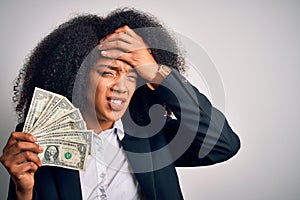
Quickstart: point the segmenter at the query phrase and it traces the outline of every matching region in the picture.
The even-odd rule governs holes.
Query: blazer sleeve
[[[202,94],[183,77],[182,77],[178,71],[172,70],[168,77],[158,86],[155,91],[159,97],[174,114],[177,119],[168,119],[164,128],[164,132],[169,142],[177,140],[176,145],[171,148],[171,152],[174,153],[175,166],[201,166],[210,165],[224,161],[230,158],[236,154],[240,147],[240,141],[237,135],[233,131],[229,125],[225,117],[219,110],[212,106],[208,99]],[[178,147],[181,147],[187,145],[183,150],[182,148],[179,157],[178,155]]]

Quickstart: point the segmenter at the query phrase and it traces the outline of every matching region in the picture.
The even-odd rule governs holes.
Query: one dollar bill
[[[56,166],[61,167],[78,170],[85,170],[85,167],[86,159],[88,155],[88,145],[85,143],[67,141],[63,140],[52,139],[48,139],[46,140],[40,140],[38,143],[44,148],[44,152],[39,154],[38,155],[38,156],[42,162],[43,167],[44,166]]]
[[[35,89],[30,106],[25,122],[23,129],[23,132],[28,132],[33,126],[40,116],[40,115],[45,108],[48,103],[52,98],[55,94],[51,92],[39,88],[35,88]]]

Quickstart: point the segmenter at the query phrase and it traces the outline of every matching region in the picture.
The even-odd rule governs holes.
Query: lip
[[[118,97],[108,97],[107,99],[109,107],[110,107],[112,111],[119,111],[123,110],[124,106],[125,106],[126,98]],[[112,102],[113,100],[120,101],[121,101],[121,104],[117,104]]]

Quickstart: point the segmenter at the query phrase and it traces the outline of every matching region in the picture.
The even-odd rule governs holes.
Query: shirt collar
[[[117,120],[114,124],[113,129],[115,129],[118,137],[120,141],[124,138],[125,135],[124,132],[123,124],[120,118],[119,120]]]
[[[115,121],[113,127],[109,129],[102,131],[98,134],[94,132],[94,134],[98,136],[99,137],[104,137],[104,135],[108,133],[112,133],[112,132],[116,134],[117,134],[118,139],[121,141],[125,136],[123,125],[122,121],[121,120],[120,118],[119,120]]]

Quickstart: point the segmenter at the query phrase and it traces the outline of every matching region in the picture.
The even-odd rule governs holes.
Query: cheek
[[[132,97],[134,92],[135,92],[136,88],[136,83],[133,83],[129,85],[128,89],[130,98]]]
[[[94,72],[90,74],[89,80],[87,86],[87,95],[89,99],[89,101],[95,102],[96,101],[101,101],[105,96],[106,91],[108,87],[108,84],[103,78],[99,77],[98,73]]]
[[[86,89],[86,94],[89,99],[93,99],[95,97],[97,86],[98,88],[98,80],[99,78],[92,73],[91,73],[87,82]]]
[[[94,97],[95,101],[97,102],[101,101],[99,102],[106,100],[107,86],[107,85],[102,82],[99,81],[93,97]]]

